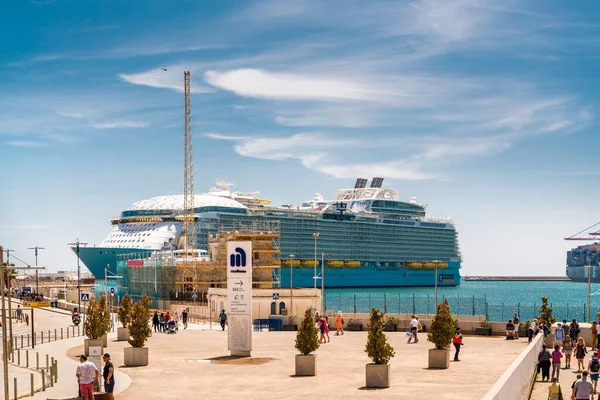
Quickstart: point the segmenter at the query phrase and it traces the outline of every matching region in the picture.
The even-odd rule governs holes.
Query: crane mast
[[[190,71],[184,71],[184,82],[185,122],[184,127],[185,131],[184,170],[184,189],[183,226],[182,235],[184,239],[184,262],[187,261],[188,251],[196,248],[196,233],[195,224],[194,201],[194,176],[193,169],[192,126],[190,102]]]

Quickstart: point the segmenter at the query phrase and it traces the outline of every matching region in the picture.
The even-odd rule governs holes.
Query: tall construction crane
[[[184,128],[185,134],[184,141],[185,145],[184,154],[184,196],[183,219],[183,224],[182,237],[184,241],[183,245],[184,249],[184,262],[187,262],[188,250],[193,250],[196,246],[196,235],[194,205],[194,178],[193,165],[192,126],[190,100],[191,87],[190,86],[190,71],[184,71],[184,113],[185,121]]]
[[[563,239],[565,240],[572,241],[578,240],[579,241],[591,241],[600,240],[600,222],[598,222],[578,232],[571,236]]]

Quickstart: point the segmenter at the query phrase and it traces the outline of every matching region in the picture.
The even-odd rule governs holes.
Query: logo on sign
[[[112,286],[110,290],[111,294],[114,294],[115,292],[115,288],[113,287]]]
[[[89,301],[89,294],[87,293],[82,293],[81,296],[81,301]]]
[[[230,263],[231,267],[240,268],[245,268],[247,265],[247,256],[245,250],[239,247],[235,247],[235,252],[230,255]],[[231,272],[239,272],[244,273],[245,271],[243,269],[233,270],[232,268]]]
[[[129,267],[143,267],[144,265],[144,260],[142,259],[131,259],[126,261],[126,265]]]
[[[273,293],[273,297],[272,295],[273,300],[279,300],[280,296],[279,297],[279,293]]]

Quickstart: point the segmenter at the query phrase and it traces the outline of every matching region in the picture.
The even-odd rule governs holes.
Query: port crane
[[[580,231],[569,237],[564,238],[564,240],[573,241],[589,241],[600,240],[600,221]]]

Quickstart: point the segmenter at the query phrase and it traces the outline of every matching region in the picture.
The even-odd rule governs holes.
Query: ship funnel
[[[410,203],[412,204],[416,204],[417,202],[417,198],[413,196],[413,197],[410,198]]]

